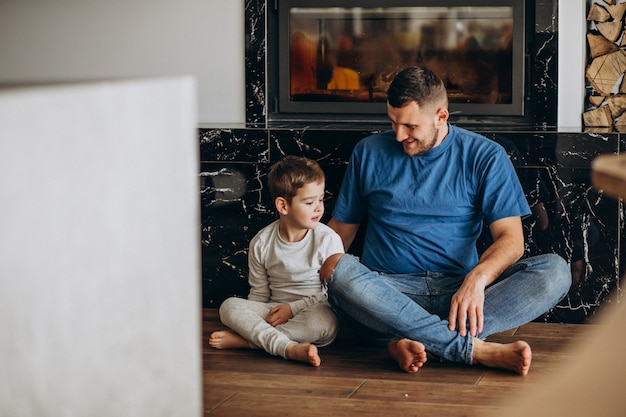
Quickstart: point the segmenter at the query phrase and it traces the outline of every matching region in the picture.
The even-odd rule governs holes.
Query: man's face
[[[405,153],[410,156],[420,155],[424,154],[441,143],[447,134],[447,126],[448,110],[441,108],[435,111],[429,111],[419,106],[416,102],[410,102],[399,108],[395,108],[387,104],[388,116],[392,124],[392,128],[396,134],[396,140],[402,144]]]

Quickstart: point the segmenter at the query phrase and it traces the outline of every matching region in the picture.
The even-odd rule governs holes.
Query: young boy
[[[337,333],[336,318],[326,299],[319,276],[320,267],[330,255],[344,252],[342,241],[334,231],[320,221],[324,211],[325,174],[316,162],[303,157],[287,156],[271,167],[268,176],[268,185],[270,194],[280,218],[264,228],[251,240],[248,257],[250,293],[247,299],[232,297],[225,300],[219,309],[220,319],[230,330],[212,332],[209,339],[209,345],[217,349],[248,348],[263,348],[270,354],[288,359],[306,362],[317,367],[322,363],[316,346],[322,347],[332,343]]]

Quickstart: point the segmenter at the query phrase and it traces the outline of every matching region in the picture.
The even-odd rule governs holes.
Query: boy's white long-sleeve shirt
[[[279,219],[257,233],[250,243],[248,257],[250,291],[248,299],[263,302],[272,302],[290,304],[293,316],[306,307],[326,300],[322,287],[319,275],[319,271],[324,261],[331,255],[344,252],[342,241],[338,234],[325,224],[319,223],[315,229],[308,230],[304,238],[297,242],[286,242],[279,235]]]

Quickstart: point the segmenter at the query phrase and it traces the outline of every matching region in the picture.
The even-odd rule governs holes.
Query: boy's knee
[[[318,333],[319,337],[315,344],[318,346],[323,347],[328,345],[332,343],[335,339],[338,331],[338,327],[336,319],[334,319],[326,322],[322,328],[318,329]]]
[[[231,312],[236,311],[238,305],[242,299],[235,297],[229,297],[223,301],[219,308],[219,315],[222,322],[230,317]]]

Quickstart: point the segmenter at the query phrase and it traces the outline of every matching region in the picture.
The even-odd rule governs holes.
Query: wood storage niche
[[[586,130],[596,130],[626,132],[626,76],[626,46],[625,23],[626,2],[622,3],[618,0],[598,0],[591,4],[587,18],[588,24],[587,41],[589,48],[589,61],[584,75],[593,88],[588,89],[588,104],[583,115],[583,122]]]

